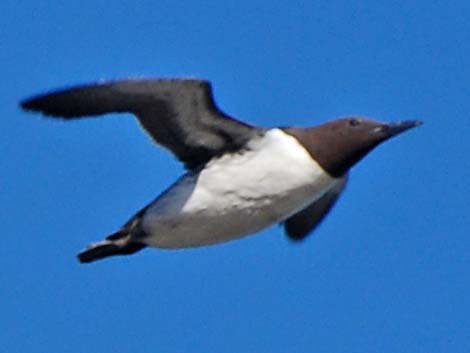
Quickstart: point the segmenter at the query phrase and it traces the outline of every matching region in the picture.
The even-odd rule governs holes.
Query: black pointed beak
[[[386,139],[390,138],[410,129],[419,126],[423,124],[421,121],[413,120],[415,121],[407,121],[392,123],[385,124],[380,127],[379,130],[384,136],[382,136]]]

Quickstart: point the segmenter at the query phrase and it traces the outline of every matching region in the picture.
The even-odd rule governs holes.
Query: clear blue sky
[[[470,1],[286,1],[282,4],[264,0],[210,1],[58,1],[2,0],[0,18],[2,78],[1,86],[0,205],[3,243],[0,247],[0,351],[5,352],[275,352],[382,352],[470,352],[470,156]],[[78,264],[74,255],[86,245],[114,231],[184,171],[169,153],[153,146],[129,115],[62,123],[19,111],[18,100],[53,88],[92,81],[136,76],[203,77],[213,81],[217,103],[229,114],[252,123],[266,126],[287,125],[309,126],[346,114],[360,114],[383,120],[422,119],[426,124],[379,147],[352,171],[350,185],[330,216],[305,243],[292,245],[277,226],[240,241],[202,249],[179,251],[148,250],[131,257],[111,259],[86,266]]]

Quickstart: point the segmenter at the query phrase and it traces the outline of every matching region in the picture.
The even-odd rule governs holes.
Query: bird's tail
[[[129,240],[129,234],[122,230],[107,237],[104,241],[92,244],[84,251],[78,254],[77,256],[80,263],[88,263],[111,256],[120,255],[128,255],[140,251],[147,246],[144,244]]]

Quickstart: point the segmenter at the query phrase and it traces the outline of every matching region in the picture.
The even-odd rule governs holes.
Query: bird
[[[86,117],[96,117],[112,113],[132,113],[155,143],[169,150],[185,166],[185,173],[151,202],[133,215],[121,228],[101,241],[93,243],[77,255],[79,262],[88,263],[112,256],[133,254],[147,247],[166,249],[194,248],[226,242],[253,234],[274,224],[282,225],[288,238],[295,242],[303,241],[320,223],[334,205],[347,184],[350,169],[381,143],[421,124],[417,119],[386,123],[359,116],[345,116],[311,127],[299,127],[293,126],[269,128],[252,125],[229,116],[216,105],[210,81],[196,78],[141,78],[104,81],[50,91],[21,101],[20,106],[27,111],[39,112],[48,117],[70,120]]]

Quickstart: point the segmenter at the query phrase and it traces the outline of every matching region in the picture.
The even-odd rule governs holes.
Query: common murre
[[[201,246],[224,242],[245,236],[277,223],[283,223],[287,236],[293,240],[302,240],[317,226],[334,204],[346,185],[349,169],[380,143],[398,134],[421,124],[418,120],[395,123],[383,123],[359,117],[349,117],[335,120],[311,128],[263,128],[252,126],[234,119],[220,111],[213,100],[211,87],[209,81],[192,79],[146,79],[103,82],[61,90],[21,101],[22,109],[42,112],[48,116],[70,119],[121,112],[132,112],[155,142],[170,150],[185,165],[187,172],[152,202],[139,211],[118,231],[100,242],[92,244],[77,256],[80,262],[86,263],[110,256],[132,254],[148,246],[160,248],[180,248]]]

